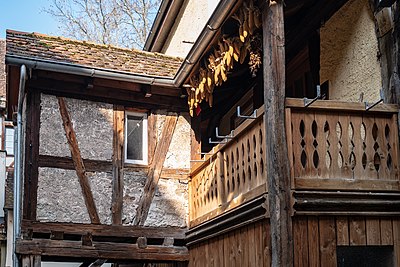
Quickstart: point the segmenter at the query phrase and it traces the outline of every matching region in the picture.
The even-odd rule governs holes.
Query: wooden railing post
[[[217,179],[217,183],[218,199],[218,203],[223,203],[226,201],[225,190],[225,184],[224,165],[224,159],[223,154],[220,150],[217,154],[217,176],[216,174]]]
[[[293,266],[293,248],[290,197],[290,170],[285,132],[285,112],[284,108],[285,98],[285,44],[283,0],[267,0],[262,11],[263,25],[263,58],[264,92],[265,113],[264,118],[266,130],[265,132],[267,167],[267,180],[270,220],[271,247],[272,255],[271,266],[275,267],[280,266]]]

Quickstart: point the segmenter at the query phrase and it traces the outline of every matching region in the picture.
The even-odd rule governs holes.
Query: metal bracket
[[[231,131],[229,135],[227,135],[223,136],[219,135],[219,128],[217,127],[215,128],[216,132],[216,137],[222,139],[233,139],[234,137],[234,130]]]
[[[210,136],[209,140],[209,144],[216,144],[227,143],[227,141],[228,140],[224,139],[221,141],[212,141]]]
[[[245,115],[241,115],[241,110],[240,112],[241,107],[239,106],[237,106],[237,117],[241,118],[252,119],[256,119],[257,117],[257,110],[254,110],[253,114],[249,116]]]
[[[214,146],[211,151],[212,152],[201,152],[197,154],[204,155],[213,155],[214,153]]]
[[[317,96],[313,99],[304,98],[304,107],[308,107],[309,106],[317,100],[321,98],[321,90],[320,85],[317,85]]]
[[[372,104],[367,103],[369,102],[364,102],[365,104],[365,110],[368,111],[372,108],[379,104],[379,103],[383,102],[383,90],[380,90],[380,100],[379,100],[376,102]]]

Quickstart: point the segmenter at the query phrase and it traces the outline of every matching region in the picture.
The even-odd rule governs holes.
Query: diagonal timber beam
[[[148,214],[151,202],[154,196],[155,192],[162,170],[163,165],[170,145],[175,127],[178,119],[178,115],[167,114],[162,133],[160,140],[156,145],[155,154],[152,162],[149,168],[146,183],[144,188],[144,192],[139,202],[137,209],[136,216],[134,221],[134,225],[139,225],[143,226]]]
[[[87,178],[85,167],[81,155],[75,133],[65,101],[64,97],[58,97],[59,108],[62,119],[65,132],[68,141],[69,147],[75,168],[76,173],[78,177],[85,203],[90,217],[91,223],[100,224],[100,220],[94,200],[89,181],[88,176]]]

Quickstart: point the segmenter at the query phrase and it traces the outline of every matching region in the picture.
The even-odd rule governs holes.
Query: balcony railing
[[[291,184],[293,190],[342,190],[365,191],[399,191],[399,152],[397,115],[398,109],[395,105],[380,104],[367,112],[363,103],[351,103],[331,101],[317,101],[305,109],[302,99],[286,99],[286,132],[291,173]],[[235,130],[234,138],[226,143],[215,146],[212,154],[204,158],[204,162],[196,165],[192,168],[190,186],[190,221],[192,226],[217,216],[265,193],[267,189],[265,141],[269,139],[265,135],[263,118],[264,108],[258,110],[256,119],[248,119]]]
[[[377,190],[384,191],[399,190],[399,162],[397,106],[393,105],[380,104],[370,111],[365,111],[364,103],[351,103],[327,101],[319,101],[308,108],[303,108],[303,101],[296,99],[287,99],[286,104],[287,109],[286,116],[286,122],[289,158],[291,162],[292,186],[296,189],[356,190],[361,191]]]
[[[196,165],[192,170],[190,185],[190,216],[191,226],[214,217],[231,209],[255,197],[260,195],[266,191],[265,164],[265,139],[263,117],[264,111],[261,107],[257,113],[257,119],[248,119],[235,130],[234,138],[225,144],[221,144],[215,147],[213,154],[205,157],[205,161],[201,164]]]

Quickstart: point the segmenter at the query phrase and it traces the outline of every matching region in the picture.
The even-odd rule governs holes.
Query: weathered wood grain
[[[267,145],[266,148],[267,167],[266,174],[268,182],[268,192],[271,229],[272,259],[271,266],[291,266],[293,263],[293,245],[291,215],[290,192],[290,171],[285,130],[285,37],[284,26],[283,1],[279,0],[277,1],[266,1],[262,13],[262,17],[263,33],[263,60],[264,94],[265,112],[264,116],[265,126],[265,134],[263,137]]]
[[[40,121],[40,93],[32,91],[27,95],[26,116],[26,121],[25,152],[24,177],[25,175],[24,188],[23,209],[23,213],[22,215],[24,219],[29,219],[36,220],[37,204],[38,174],[39,137]]]
[[[114,106],[113,113],[113,146],[112,169],[113,174],[112,189],[112,205],[111,203],[112,220],[113,224],[122,224],[123,192],[124,184],[123,173],[122,169],[123,163],[123,155],[124,141],[123,137],[124,129],[124,114],[123,107],[119,106]]]

